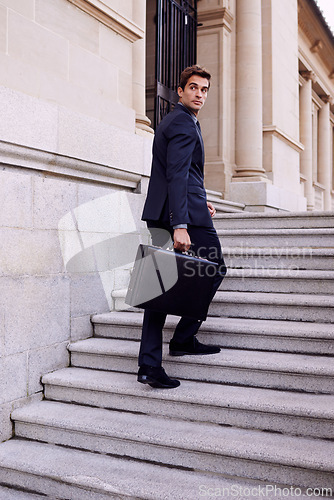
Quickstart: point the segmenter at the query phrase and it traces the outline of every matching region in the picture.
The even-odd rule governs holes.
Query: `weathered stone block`
[[[78,109],[81,113],[76,113],[70,110],[63,108],[59,108],[59,138],[58,149],[59,153],[90,161],[123,169],[125,169],[124,164],[119,161],[119,157],[124,158],[132,147],[132,144],[135,139],[135,135],[119,130],[116,126],[120,125],[122,129],[126,122],[126,128],[134,130],[135,119],[134,111],[108,99],[98,99],[98,95],[94,100],[91,99],[91,94],[87,89],[83,89],[73,85],[69,91],[68,104],[71,109]],[[127,139],[122,154],[119,139],[120,135],[125,135]],[[94,102],[94,109],[87,109],[91,104],[85,102],[86,100]],[[78,89],[78,97],[74,96],[74,90]],[[95,114],[96,117],[86,116]],[[131,139],[131,148],[128,146]],[[85,111],[86,115],[82,114]]]
[[[91,233],[110,233],[110,235],[121,234],[136,231],[136,223],[131,210],[127,193],[123,191],[109,191],[109,193],[103,196],[96,197],[85,203],[80,202],[85,197],[84,188],[80,186],[78,192],[78,208],[73,212],[78,222],[78,230]],[[88,192],[88,196],[92,196],[93,192],[90,195]]]
[[[71,341],[75,341],[91,337],[93,336],[93,326],[90,319],[90,315],[86,315],[82,316],[76,317],[71,317]]]
[[[132,93],[132,75],[128,73],[121,71],[119,71],[118,81],[117,92],[118,99],[120,103],[126,106],[131,105],[133,99],[131,99]]]
[[[110,62],[95,55],[88,51],[77,46],[70,46],[69,55],[69,80],[79,87],[82,87],[90,91],[92,95],[98,94],[116,101],[117,83],[117,70]],[[114,46],[112,50],[117,50]]]
[[[44,374],[69,366],[69,353],[67,349],[68,341],[61,343],[29,351],[28,356],[28,394],[30,395],[42,390],[41,378]]]
[[[55,179],[35,176],[33,179],[33,222],[35,228],[46,229],[54,229],[58,230],[58,225],[61,218],[67,213],[75,208],[77,204],[77,184],[63,179]],[[52,196],[52,205],[50,202],[50,196]]]
[[[108,311],[111,310],[112,306],[112,293],[115,287],[115,279],[114,270],[110,271],[100,272],[99,274],[104,291],[108,304]]]
[[[92,314],[95,312],[104,312],[109,310],[109,307],[107,299],[99,274],[90,274],[86,275],[74,274],[71,275],[71,316],[81,316],[87,314]]]
[[[11,228],[0,228],[0,237],[2,242],[1,255],[1,262],[0,274],[5,275],[10,275],[45,274],[60,273],[64,271],[64,266],[61,253],[57,231],[53,230],[30,230]]]
[[[4,356],[5,350],[5,312],[3,304],[3,299],[1,296],[0,301],[0,361],[3,356]],[[0,289],[0,291],[3,296],[3,290]]]
[[[264,207],[262,211],[277,209],[284,209],[288,211],[301,211],[306,210],[305,203],[305,199],[301,197],[297,197],[295,193],[287,191],[266,182],[235,182],[230,184],[230,201],[237,202],[241,201],[246,204],[247,210],[253,210],[258,211],[258,207]]]
[[[133,216],[136,224],[136,228],[140,233],[144,229],[147,234],[149,232],[146,228],[146,223],[143,221],[141,221],[141,215],[142,213],[145,200],[145,194],[132,194],[128,193],[127,195],[127,199]]]
[[[7,10],[4,6],[0,6],[0,51],[5,53],[7,49]]]
[[[127,268],[119,269],[115,269],[114,274],[115,272],[115,282],[114,289],[117,290],[121,289],[125,289],[128,287],[130,279],[130,273],[132,266],[129,265]]]
[[[134,135],[119,129],[113,136],[113,143],[112,141],[114,156],[114,163],[117,167],[131,172],[140,173],[142,172],[144,157],[144,151],[143,147],[145,139],[137,134]],[[131,148],[128,147],[131,142]]]
[[[103,2],[111,7],[111,8],[124,17],[131,20],[133,15],[133,7],[132,2],[126,2],[123,0],[107,0],[107,1]]]
[[[68,96],[69,92],[73,92],[72,87],[68,81],[68,80],[54,74],[47,73],[40,71],[38,75],[38,95],[42,100],[47,101],[65,106],[70,106],[70,96]]]
[[[0,226],[23,228],[28,228],[32,226],[32,185],[31,176],[27,174],[23,174],[19,172],[13,172],[5,168],[0,171]]]
[[[147,135],[143,141],[143,155],[144,153],[143,160],[143,175],[145,175],[149,176],[151,172],[152,156],[152,145],[154,137],[153,134],[151,136]]]
[[[27,396],[27,353],[23,352],[0,358],[0,404]]]
[[[101,186],[95,185],[88,186],[87,184],[82,184],[78,186],[78,208],[82,205],[100,198],[108,196],[113,196],[116,190],[111,190],[110,188]],[[105,215],[107,214],[102,214]]]
[[[14,60],[4,53],[0,52],[0,64],[1,68],[0,79],[0,83],[2,86],[32,95],[38,95],[39,92],[40,78],[41,71],[31,67],[31,66],[23,61]]]
[[[73,113],[83,114],[83,116],[90,117],[94,119],[100,119],[102,111],[106,105],[107,101],[102,95],[96,93],[92,99],[92,92],[86,87],[76,85],[71,81],[65,81],[59,94],[63,108],[59,110],[59,116],[60,130],[62,125],[62,114]],[[72,137],[72,141],[66,140],[66,144],[71,143],[75,137],[80,140],[82,133],[81,128],[74,129],[69,125],[70,140]],[[77,154],[72,154],[71,150],[66,150],[64,153],[77,158],[87,159],[84,153],[89,145],[86,144],[85,148]],[[112,115],[108,121],[116,126],[118,117]],[[90,161],[94,161],[93,157]],[[74,122],[72,127],[75,127]],[[78,129],[81,132],[78,134]],[[59,145],[62,146],[61,142]]]
[[[92,272],[96,270],[93,252],[88,250],[82,255],[82,244],[80,240],[80,236],[77,230],[59,229],[58,234],[64,265],[67,272],[79,273]]]
[[[35,98],[22,93],[4,87],[0,87],[0,113],[2,118],[0,122],[0,134],[1,140],[34,147],[50,151],[55,151],[57,146],[57,123],[58,115],[57,108],[53,105],[41,101]],[[16,35],[24,43],[26,43],[23,32]],[[31,79],[33,76],[33,72],[31,72]]]
[[[33,19],[34,15],[34,4],[35,0],[1,0],[1,4],[8,7],[12,10],[13,10],[19,13],[28,18],[29,18]]]
[[[68,276],[45,276],[23,277],[15,279],[11,278],[2,278],[6,282],[5,309],[5,347],[7,355],[50,345],[68,340],[70,336],[70,289]]]
[[[132,43],[101,24],[100,27],[100,52],[101,56],[109,61],[117,68],[124,72],[132,74]]]
[[[100,117],[103,122],[109,123],[117,127],[121,130],[125,130],[134,133],[135,131],[135,110],[130,108],[129,105],[126,106],[120,103],[115,100],[105,99],[105,104],[101,109]],[[118,168],[125,168],[121,165],[118,165]],[[131,140],[136,136],[131,135]],[[130,148],[127,148],[128,153]]]
[[[36,22],[69,40],[75,44],[93,52],[97,53],[99,45],[99,22],[90,16],[77,8],[66,0],[48,0],[46,3],[45,0],[36,0],[36,12],[35,16]]]
[[[9,439],[13,437],[14,433],[13,426],[13,424],[10,419],[11,407],[11,405],[7,404],[3,404],[1,405],[0,406],[0,420],[1,424],[0,429],[0,443]]]
[[[9,9],[8,28],[8,53],[17,59],[26,61],[34,67],[57,75],[66,78],[68,73],[68,41],[62,37],[10,10]]]

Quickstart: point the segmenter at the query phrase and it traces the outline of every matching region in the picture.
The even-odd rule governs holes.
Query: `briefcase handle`
[[[174,249],[174,247],[167,247],[166,249],[167,251],[171,251],[180,253],[184,255],[192,256],[192,254],[190,252],[186,251],[181,251],[183,252]],[[161,246],[160,248],[162,248]]]
[[[190,256],[194,256],[193,254],[188,251],[185,251],[181,252],[177,250],[176,250],[172,247],[168,247],[164,250],[171,251],[175,251],[184,255]],[[209,259],[203,257],[197,256],[195,257],[202,260],[210,262]],[[164,249],[161,247],[156,247],[159,248]]]

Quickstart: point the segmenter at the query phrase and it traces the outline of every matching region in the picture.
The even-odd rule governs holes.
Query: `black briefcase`
[[[156,310],[169,314],[188,317],[200,320],[206,319],[212,293],[214,277],[217,272],[218,264],[204,259],[154,246],[140,244],[137,253],[125,301],[129,305],[140,308]]]

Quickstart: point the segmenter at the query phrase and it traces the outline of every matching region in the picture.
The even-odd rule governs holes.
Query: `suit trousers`
[[[188,231],[192,245],[190,251],[199,257],[205,258],[218,264],[217,272],[214,279],[210,302],[214,296],[226,273],[226,268],[218,236],[214,227],[204,227],[188,225]],[[144,313],[141,342],[138,362],[139,366],[146,365],[157,367],[161,367],[162,357],[162,346],[163,340],[162,333],[167,314],[160,312],[146,309]],[[173,336],[173,340],[182,344],[191,340],[196,334],[202,323],[202,321],[182,316],[177,325]],[[152,237],[152,244],[156,246],[164,246],[173,235],[173,228],[166,223],[159,221],[147,221],[147,225]]]

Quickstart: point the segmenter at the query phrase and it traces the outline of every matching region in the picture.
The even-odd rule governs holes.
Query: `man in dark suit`
[[[209,90],[211,76],[205,69],[198,66],[191,66],[182,72],[178,89],[179,101],[174,110],[165,117],[157,128],[153,145],[153,155],[151,175],[145,204],[142,217],[151,232],[154,245],[163,246],[166,242],[164,235],[172,236],[176,251],[187,251],[191,246],[191,251],[200,257],[206,258],[219,264],[212,292],[212,299],[226,272],[224,261],[218,237],[212,223],[215,210],[211,203],[207,202],[203,181],[204,173],[204,147],[197,115],[204,104]],[[161,365],[162,359],[162,331],[167,314],[146,309],[144,315],[139,361],[138,381],[159,388],[173,388],[180,385],[179,381],[168,377]],[[221,351],[219,347],[200,343],[195,336],[202,322],[182,316],[178,324],[169,345],[169,353],[173,356],[215,354]]]

